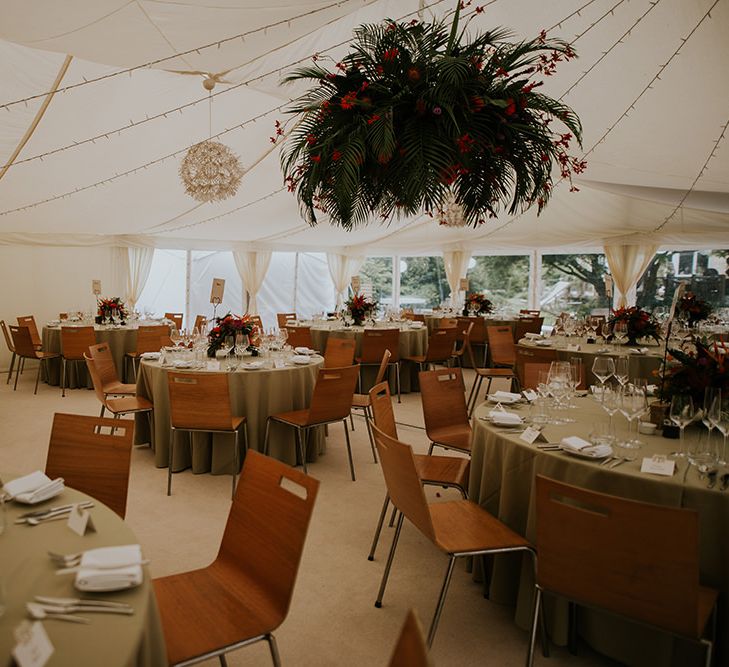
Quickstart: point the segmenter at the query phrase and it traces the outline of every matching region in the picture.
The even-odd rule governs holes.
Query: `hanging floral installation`
[[[444,23],[394,22],[357,27],[350,51],[331,72],[317,62],[288,74],[285,81],[310,80],[317,84],[295,102],[289,111],[300,116],[300,122],[285,145],[281,162],[289,191],[295,192],[307,223],[317,225],[317,211],[326,214],[332,223],[348,230],[369,223],[375,215],[386,221],[394,215],[409,216],[425,211],[444,219],[445,205],[459,205],[466,225],[477,226],[503,209],[514,215],[536,204],[540,211],[550,198],[554,165],[565,180],[585,169],[585,162],[567,154],[572,140],[581,141],[581,124],[573,109],[539,92],[541,77],[554,75],[558,64],[576,56],[567,42],[548,38],[544,32],[532,40],[511,43],[509,31],[499,28],[469,39],[465,29],[459,29],[459,3],[450,30]]]

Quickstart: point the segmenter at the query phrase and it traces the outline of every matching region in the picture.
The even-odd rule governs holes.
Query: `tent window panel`
[[[367,294],[384,306],[391,306],[393,303],[393,277],[392,273],[393,259],[390,255],[386,257],[367,257],[361,268],[359,273],[362,286],[362,292]]]
[[[400,307],[411,307],[417,310],[436,308],[450,296],[450,289],[447,282],[443,258],[432,256],[417,256],[413,257],[400,257]]]
[[[329,270],[325,253],[308,253],[299,253],[298,264],[296,302],[296,311],[298,316],[307,319],[318,313],[324,313],[333,311],[336,305],[336,292]]]
[[[469,281],[469,292],[483,292],[493,303],[496,308],[511,312],[516,312],[527,307],[529,287],[529,256],[525,255],[503,256],[477,256],[471,258],[466,276]]]
[[[137,310],[144,315],[157,315],[162,316],[166,312],[185,312],[186,292],[186,250],[173,250],[157,249],[155,252],[149,277],[136,306]]]
[[[242,281],[235,265],[232,251],[192,251],[191,273],[190,277],[189,322],[193,323],[196,315],[204,315],[211,320],[213,313],[213,306],[210,302],[210,295],[213,278],[221,278],[225,280],[225,285],[223,301],[217,308],[216,312],[219,317],[229,312],[236,314],[242,314],[245,309],[245,299]]]
[[[268,329],[276,326],[277,320],[275,315],[279,312],[293,312],[295,307],[295,286],[296,252],[273,252],[268,271],[257,296],[258,309],[265,328]]]

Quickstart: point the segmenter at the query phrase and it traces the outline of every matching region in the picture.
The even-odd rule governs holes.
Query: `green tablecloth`
[[[13,629],[28,616],[24,605],[36,595],[63,597],[78,597],[81,593],[74,589],[74,574],[56,576],[56,569],[47,554],[48,549],[61,553],[73,553],[97,547],[138,543],[134,534],[115,512],[96,501],[96,506],[90,510],[97,532],[81,537],[71,531],[63,520],[32,527],[25,524],[15,525],[14,520],[19,514],[29,511],[29,506],[9,502],[7,508],[7,526],[0,538],[0,578],[4,582],[7,598],[7,609],[0,619],[0,654],[4,664],[9,664],[11,648],[15,645]],[[98,665],[106,667],[159,667],[167,664],[164,637],[149,574],[145,566],[145,579],[141,586],[129,590],[100,594],[99,597],[126,602],[136,611],[130,616],[107,614],[79,614],[93,620],[89,625],[51,620],[42,621],[55,649],[47,667],[88,667]],[[34,508],[36,509],[90,499],[87,495],[67,488],[61,495]],[[82,594],[91,598],[96,594]]]

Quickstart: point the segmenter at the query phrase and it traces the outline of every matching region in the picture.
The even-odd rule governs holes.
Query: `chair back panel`
[[[481,345],[485,345],[487,341],[486,328],[486,321],[482,316],[478,316],[471,318],[459,318],[459,320],[467,320],[473,322],[474,326],[471,333],[471,343]]]
[[[547,348],[531,347],[527,349],[516,345],[514,349],[515,355],[515,370],[521,384],[524,388],[535,388],[535,385],[528,383],[526,366],[529,365],[534,367],[546,364],[548,369],[551,362],[558,359],[558,354],[556,350]],[[538,369],[533,368],[529,370],[533,375],[534,382],[538,379]]]
[[[293,347],[305,347],[312,348],[313,345],[311,335],[310,327],[304,326],[301,327],[297,326],[287,326],[289,327],[284,327],[288,333],[286,343]]]
[[[67,320],[68,318],[68,313],[64,312],[60,313],[59,314],[59,320]]]
[[[207,325],[208,321],[206,316],[202,315],[197,315],[195,321],[193,330],[196,329],[201,333],[205,333],[207,329]]]
[[[487,326],[487,339],[489,347],[489,352],[491,359],[494,364],[506,366],[513,366],[515,362],[514,342],[511,328],[508,326]]]
[[[552,363],[535,363],[530,361],[530,362],[523,364],[522,370],[523,376],[522,380],[520,375],[520,382],[523,389],[537,389],[539,382],[539,376],[542,371],[549,372]]]
[[[4,320],[0,320],[0,328],[2,328],[3,335],[5,339],[6,344],[10,352],[15,352],[15,347]]]
[[[104,386],[100,372],[94,359],[90,356],[85,354],[84,359],[90,376],[92,380],[94,391],[99,401],[104,405],[106,405],[106,396],[104,390]]]
[[[458,334],[458,330],[455,326],[450,328],[440,328],[434,329],[429,337],[428,348],[426,354],[426,361],[443,361],[449,359],[453,352]]]
[[[538,565],[537,581],[544,588],[588,605],[592,605],[685,635],[697,636],[699,580],[698,513],[693,510],[655,505],[616,497],[575,487],[538,475],[536,479],[536,504]]]
[[[447,328],[458,327],[458,318],[442,318],[438,321],[437,328]]]
[[[372,364],[376,363],[380,361],[385,350],[389,350],[391,354],[390,363],[398,362],[400,357],[399,350],[400,333],[399,329],[365,329],[362,337],[360,358],[363,363]]]
[[[171,423],[172,427],[206,430],[232,430],[232,417],[230,405],[228,376],[221,373],[192,373],[168,372],[168,382]]]
[[[526,333],[534,333],[539,334],[541,331],[544,319],[543,317],[527,317],[518,319],[515,326],[514,340],[518,342],[520,340],[524,337]]]
[[[431,667],[432,663],[429,658],[422,628],[412,608],[408,613],[400,635],[390,660],[389,667]]]
[[[268,591],[282,618],[288,611],[319,485],[318,481],[283,463],[252,450],[248,450],[226,526],[217,560],[225,564],[227,570],[242,570],[264,590]]]
[[[330,335],[327,340],[324,358],[324,368],[339,368],[352,365],[354,360],[356,342],[354,338],[344,338],[334,337]]]
[[[85,354],[88,354],[90,347],[96,344],[96,336],[93,326],[71,327],[61,326],[61,351],[64,358],[70,360],[82,360]]]
[[[533,317],[539,317],[540,315],[540,310],[536,309],[520,309],[519,313],[525,315],[527,315]]]
[[[100,378],[102,386],[105,387],[113,383],[120,382],[108,342],[89,346],[88,354],[94,362]]]
[[[28,326],[18,326],[10,325],[9,329],[15,351],[20,357],[36,358],[36,348],[33,342],[30,330]]]
[[[277,313],[277,324],[279,328],[285,328],[287,321],[292,320],[296,320],[297,318],[296,313]]]
[[[168,312],[164,315],[166,319],[173,321],[176,329],[178,330],[182,329],[184,313],[176,313]]]
[[[372,430],[379,456],[388,494],[395,507],[400,511],[427,537],[435,543],[435,536],[432,520],[421,482],[416,467],[412,450],[410,446],[389,436],[373,425]]]
[[[435,429],[451,426],[469,426],[468,412],[465,395],[465,387],[463,381],[461,368],[447,368],[430,371],[419,372],[419,380],[426,433],[430,433]]]
[[[347,367],[333,368],[323,368],[319,369],[317,380],[313,393],[309,413],[309,418],[311,423],[342,420],[350,414],[355,387],[359,371],[359,364]]]
[[[42,342],[34,317],[35,316],[21,316],[17,317],[18,326],[23,326],[28,328],[30,332],[31,338],[33,345],[40,346]]]
[[[156,325],[152,326],[139,326],[137,330],[137,336],[135,352],[139,355],[149,352],[159,352],[169,338],[170,330],[169,325]]]
[[[134,420],[117,420],[70,414],[55,413],[54,417],[45,470],[50,478],[62,477],[67,485],[90,495],[107,505],[121,517],[125,518],[134,427]]]
[[[370,403],[372,415],[375,426],[391,438],[398,439],[396,424],[389,386],[387,382],[381,382],[372,387],[368,393],[370,398]]]
[[[388,349],[384,349],[382,357],[375,380],[375,385],[380,384],[384,380],[388,367],[391,362],[392,353]]]

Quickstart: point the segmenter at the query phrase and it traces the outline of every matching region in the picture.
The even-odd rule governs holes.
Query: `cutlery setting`
[[[83,616],[76,615],[77,612],[92,613],[100,613],[130,615],[134,614],[134,609],[129,605],[125,603],[87,598],[66,598],[46,596],[35,596],[34,601],[26,603],[26,609],[31,617],[38,620],[59,620],[78,623],[89,624],[91,620]]]
[[[22,514],[15,520],[15,524],[25,524],[33,526],[37,525],[43,522],[67,518],[75,505],[70,504]],[[94,506],[93,502],[88,501],[79,504],[80,509],[88,509]]]

